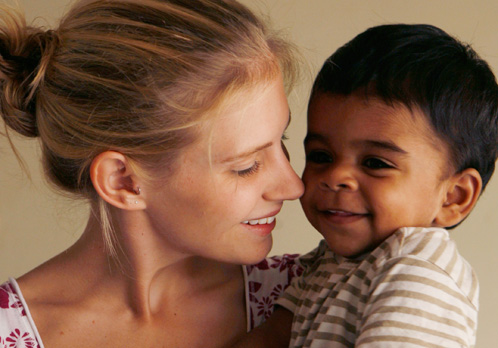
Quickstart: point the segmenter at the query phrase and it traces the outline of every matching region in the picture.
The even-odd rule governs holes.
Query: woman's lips
[[[273,223],[276,218],[276,215],[265,218],[243,221],[244,224],[255,225],[260,225],[269,224]]]
[[[250,232],[264,237],[270,235],[273,230],[276,224],[276,216],[278,212],[275,212],[268,216],[256,219],[252,219],[241,222]]]

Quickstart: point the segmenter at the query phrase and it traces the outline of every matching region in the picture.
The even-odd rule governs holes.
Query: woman
[[[294,74],[290,48],[265,28],[253,14],[237,2],[218,0],[83,0],[74,5],[55,31],[26,26],[24,18],[11,8],[2,11],[3,24],[0,33],[0,112],[8,130],[40,139],[44,168],[50,182],[63,191],[90,201],[92,211],[83,235],[71,248],[16,280],[11,279],[0,288],[0,347],[22,342],[28,347],[217,347],[228,343],[261,320],[250,306],[251,297],[260,287],[281,289],[296,270],[289,259],[275,261],[280,267],[245,268],[239,265],[258,263],[271,249],[271,232],[284,200],[299,198],[304,188],[289,164],[281,140],[290,118],[283,82]],[[283,281],[263,269],[274,269]]]

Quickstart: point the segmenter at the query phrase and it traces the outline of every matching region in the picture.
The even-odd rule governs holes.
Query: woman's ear
[[[128,210],[139,210],[144,208],[144,201],[140,195],[141,191],[131,166],[126,156],[118,152],[112,151],[105,151],[94,158],[90,168],[90,176],[94,187],[99,196],[108,203],[118,208]]]
[[[434,221],[435,226],[450,227],[462,222],[471,211],[475,205],[480,195],[482,188],[482,180],[478,171],[473,168],[468,168],[458,173],[451,178],[449,180],[448,188],[446,194],[446,199]]]

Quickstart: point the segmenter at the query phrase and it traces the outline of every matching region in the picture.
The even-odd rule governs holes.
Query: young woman
[[[250,306],[254,296],[275,296],[274,289],[281,289],[297,270],[291,259],[274,260],[280,267],[240,267],[262,261],[271,248],[271,232],[284,200],[299,198],[303,191],[302,183],[291,168],[281,141],[290,117],[283,82],[290,82],[295,73],[291,50],[243,6],[232,0],[82,0],[75,4],[54,31],[27,26],[24,17],[13,9],[2,9],[0,36],[0,113],[8,130],[40,139],[46,176],[55,186],[66,193],[88,200],[92,208],[84,234],[71,248],[16,280],[11,279],[0,288],[0,347],[23,343],[27,347],[214,347],[229,343],[238,335],[258,324],[267,313]]]

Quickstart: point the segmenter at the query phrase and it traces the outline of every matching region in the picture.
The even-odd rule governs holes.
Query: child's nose
[[[337,163],[335,165],[331,165],[322,175],[320,185],[323,189],[335,191],[356,191],[358,188],[358,182],[354,175],[354,171],[350,165]]]

